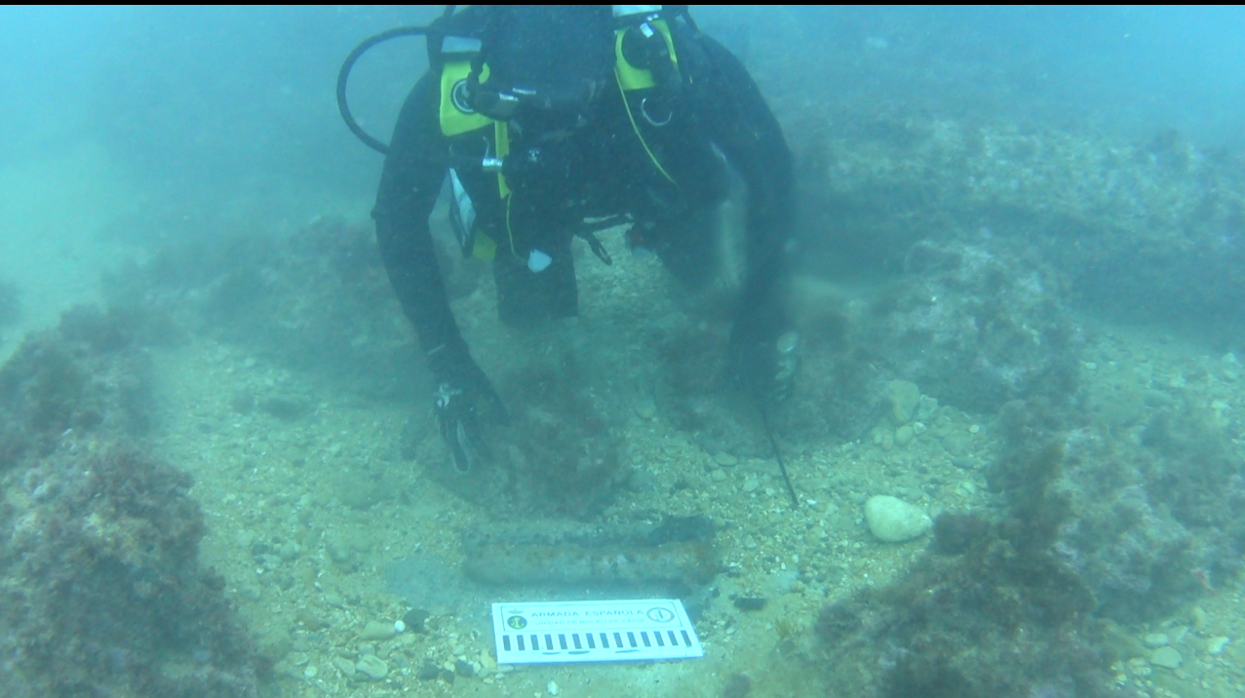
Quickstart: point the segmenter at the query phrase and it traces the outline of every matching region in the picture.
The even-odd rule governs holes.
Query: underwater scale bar
[[[625,661],[698,658],[703,656],[703,649],[680,600],[651,599],[609,601],[501,603],[492,604],[494,630],[498,664],[514,664]]]

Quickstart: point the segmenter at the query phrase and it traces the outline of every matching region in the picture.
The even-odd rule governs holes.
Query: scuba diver
[[[746,185],[745,271],[734,309],[726,378],[760,400],[773,394],[781,360],[780,338],[789,328],[781,299],[792,212],[792,158],[779,125],[744,66],[722,45],[697,30],[684,6],[571,6],[453,6],[426,31],[431,66],[406,98],[389,144],[374,210],[379,249],[396,295],[412,324],[437,385],[435,404],[439,427],[461,472],[488,451],[483,435],[490,424],[506,423],[507,411],[489,379],[474,360],[452,314],[428,221],[447,176],[452,190],[451,221],[464,255],[491,260],[501,321],[511,326],[528,326],[577,315],[578,299],[571,244],[579,236],[608,264],[609,256],[593,232],[627,223],[629,247],[654,251],[677,278],[697,285],[714,274],[717,207],[727,198],[732,168]]]

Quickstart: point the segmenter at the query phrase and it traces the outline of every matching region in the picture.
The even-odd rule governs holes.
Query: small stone
[[[912,423],[911,427],[914,434],[917,435],[921,435],[927,431],[927,425],[923,422],[918,421],[913,423]]]
[[[650,420],[654,418],[656,414],[656,404],[652,398],[645,398],[636,404],[634,408],[636,414],[643,419]]]
[[[560,689],[558,685],[553,681],[549,681],[546,687],[547,694],[551,696],[556,696],[560,694]]]
[[[404,633],[406,629],[406,623],[402,620],[398,620],[394,622],[394,629],[395,633],[399,634]]]
[[[315,678],[318,674],[318,668],[314,665],[309,664],[304,668],[303,673],[304,677],[310,679]]]
[[[376,641],[388,639],[394,636],[396,629],[394,624],[377,621],[372,620],[367,622],[364,628],[359,635],[359,639],[363,641]]]
[[[462,659],[455,660],[454,669],[457,675],[469,678],[476,676],[476,670],[473,664]]]
[[[1154,650],[1151,654],[1149,660],[1153,665],[1169,669],[1177,669],[1181,664],[1183,658],[1179,651],[1169,646],[1165,646]]]
[[[479,657],[479,663],[484,670],[490,673],[496,671],[497,665],[491,655],[485,650],[481,650]]]
[[[921,394],[918,386],[910,381],[894,380],[887,385],[887,396],[890,400],[892,407],[891,416],[894,424],[899,425],[905,424],[910,421],[920,401]]]
[[[943,438],[942,443],[945,450],[953,457],[962,457],[968,455],[971,448],[971,437],[967,434],[961,431],[955,431]]]
[[[868,498],[865,504],[865,517],[869,528],[875,537],[885,542],[903,542],[923,535],[929,531],[932,526],[932,520],[921,508],[891,496],[879,495]]]
[[[1225,636],[1219,636],[1207,639],[1207,653],[1211,655],[1217,655],[1221,654],[1226,646],[1230,642],[1230,638]]]
[[[736,465],[738,461],[735,456],[725,452],[719,452],[713,457],[714,462],[723,467],[731,467]]]
[[[1163,633],[1153,633],[1144,635],[1143,642],[1146,647],[1152,649],[1168,646],[1170,643],[1169,637]]]
[[[1190,621],[1194,629],[1198,629],[1199,630],[1205,627],[1208,619],[1206,612],[1199,606],[1195,606],[1190,611]]]
[[[759,611],[764,609],[768,600],[764,597],[752,597],[736,597],[733,601],[734,606],[741,611]]]
[[[901,447],[905,446],[912,441],[915,435],[913,428],[907,424],[897,429],[894,436],[894,444]]]
[[[425,663],[418,671],[416,676],[419,680],[426,681],[436,680],[440,674],[440,668],[433,664],[429,663]]]
[[[416,608],[410,610],[404,615],[402,620],[406,628],[417,633],[427,633],[426,623],[427,619],[431,617],[431,613],[423,609]]]
[[[744,482],[742,490],[746,493],[750,493],[756,490],[760,487],[759,481],[755,478],[749,478]]]
[[[349,678],[353,678],[356,673],[356,666],[354,662],[342,657],[333,657],[332,660],[333,665],[341,672],[344,677]]]
[[[974,459],[964,456],[960,456],[952,459],[951,461],[953,466],[962,470],[972,470],[976,468],[978,464]]]
[[[380,680],[386,677],[388,672],[388,667],[386,663],[374,654],[365,654],[360,657],[355,666],[357,672],[364,675],[373,680]]]
[[[724,482],[727,478],[727,474],[722,470],[718,469],[713,471],[710,476],[711,480],[715,482]]]

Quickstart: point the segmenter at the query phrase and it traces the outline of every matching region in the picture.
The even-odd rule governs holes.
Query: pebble
[[[332,660],[333,665],[347,678],[352,678],[356,672],[356,666],[354,662],[342,657],[333,657]]]
[[[724,471],[719,469],[712,471],[710,476],[711,480],[715,482],[723,482],[727,480],[727,476]]]
[[[735,456],[725,452],[718,452],[713,459],[719,466],[728,467],[735,466],[739,460]]]
[[[898,446],[905,446],[912,441],[915,435],[912,427],[908,425],[904,425],[897,429],[894,436],[894,443]]]
[[[1143,642],[1146,647],[1152,649],[1168,646],[1170,643],[1169,637],[1163,633],[1153,633],[1144,635]]]
[[[650,398],[642,400],[635,405],[634,409],[637,415],[643,419],[650,420],[654,418],[656,414],[656,403]]]
[[[366,654],[361,656],[355,666],[356,671],[374,680],[380,680],[386,677],[388,671],[388,667],[386,663],[374,654]]]
[[[971,438],[967,433],[956,431],[949,434],[942,440],[942,444],[945,450],[953,457],[962,457],[968,455],[972,445]]]
[[[1181,664],[1183,658],[1179,651],[1169,646],[1165,646],[1154,650],[1151,654],[1149,660],[1152,665],[1170,669],[1177,669]]]
[[[760,487],[759,481],[755,478],[749,478],[744,482],[743,487],[743,491],[746,493],[750,493],[756,490]]]
[[[396,629],[394,623],[387,623],[373,620],[367,622],[364,628],[359,635],[359,639],[363,641],[375,641],[389,639],[395,635]]]
[[[560,689],[555,681],[549,681],[546,687],[547,694],[551,696],[556,696],[560,694]]]
[[[932,526],[932,520],[921,508],[891,496],[879,495],[868,498],[865,504],[865,517],[869,528],[875,537],[885,542],[903,542],[923,535],[929,531]]]
[[[304,677],[311,679],[315,678],[318,674],[318,668],[314,665],[308,665],[304,668],[303,673]]]
[[[1190,621],[1194,629],[1199,629],[1199,630],[1205,627],[1208,618],[1206,612],[1199,606],[1194,606],[1190,612]]]
[[[1230,638],[1225,636],[1219,636],[1208,639],[1207,642],[1207,650],[1208,654],[1215,655],[1221,654],[1226,646],[1230,642]]]
[[[887,385],[887,395],[891,401],[892,411],[891,416],[895,424],[904,424],[911,419],[920,402],[921,393],[918,386],[910,381],[894,380]]]
[[[417,633],[427,633],[426,621],[431,617],[431,613],[427,610],[415,608],[407,612],[404,616],[402,620],[406,629],[412,630]]]

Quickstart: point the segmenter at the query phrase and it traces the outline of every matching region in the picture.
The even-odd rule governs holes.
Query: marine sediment
[[[533,525],[511,524],[472,528],[464,533],[465,573],[476,581],[492,584],[530,584],[622,586],[652,584],[681,584],[695,588],[711,580],[719,568],[713,541],[712,524],[700,517],[668,517],[662,524],[625,526],[611,529],[596,526],[539,524]]]

